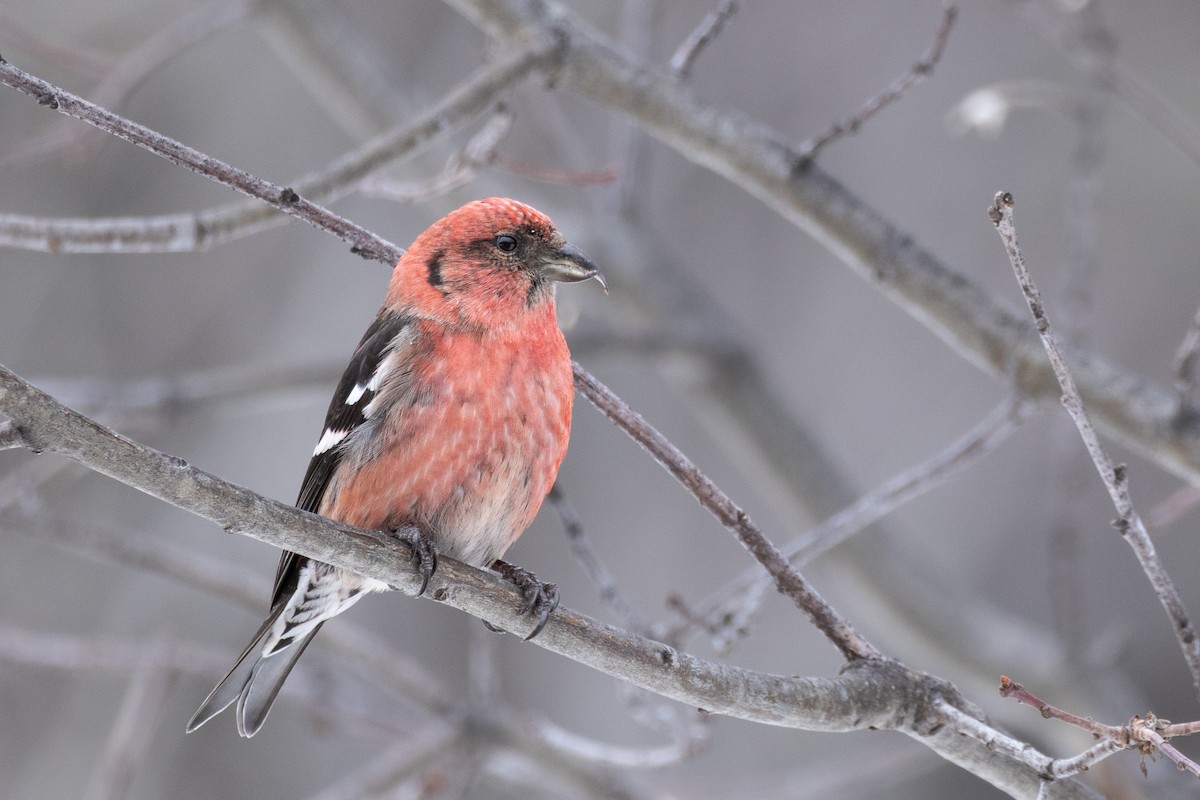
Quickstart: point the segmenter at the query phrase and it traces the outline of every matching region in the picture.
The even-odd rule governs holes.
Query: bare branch
[[[861,126],[887,106],[898,100],[910,89],[930,74],[940,60],[957,16],[957,6],[952,2],[945,2],[942,19],[935,33],[935,39],[929,49],[910,70],[895,81],[882,93],[872,98],[854,115],[846,121],[832,124],[830,128],[799,146],[799,152],[804,160],[813,160],[824,146],[842,137],[855,134]]]
[[[718,7],[707,15],[678,48],[670,61],[670,68],[679,80],[687,80],[690,76],[691,70],[698,56],[721,32],[738,9],[736,0],[722,0]]]
[[[696,465],[604,385],[576,365],[575,376],[577,389],[603,413],[642,446],[738,539],[739,543],[762,565],[774,580],[778,590],[793,601],[840,651],[847,660],[882,658],[882,654],[864,638],[821,597],[763,534],[744,511],[733,503]]]
[[[359,182],[385,166],[411,155],[439,136],[462,126],[495,103],[498,95],[528,75],[548,57],[544,48],[517,50],[495,64],[485,65],[413,122],[396,127],[339,158],[323,170],[294,180],[287,198],[303,195],[309,200],[283,203],[284,187],[261,181],[238,185],[228,183],[247,174],[76,98],[80,106],[71,114],[128,139],[111,128],[141,130],[144,140],[134,142],[177,164],[176,152],[187,151],[193,163],[185,166],[258,199],[252,202],[240,201],[196,213],[137,218],[81,219],[47,219],[15,215],[0,215],[0,245],[53,252],[172,252],[199,251],[285,223],[289,213],[346,239],[348,223],[312,203],[332,202],[352,192]],[[66,93],[1,62],[0,80],[12,86],[24,82],[22,92],[45,91],[48,98]],[[372,247],[384,254],[381,259],[391,267],[400,254],[398,249],[359,229],[353,232],[352,244],[363,242],[364,254]]]
[[[1028,0],[1021,0],[1020,7],[1035,19],[1037,31],[1062,49],[1067,56],[1078,63],[1086,70],[1097,70],[1097,76],[1104,86],[1196,165],[1200,165],[1200,134],[1193,120],[1166,101],[1134,71],[1115,58],[1110,58],[1099,64],[1094,62],[1092,49],[1082,40],[1084,34],[1067,24],[1064,18],[1067,13],[1055,13],[1054,7]]]
[[[1120,743],[1110,739],[1105,739],[1074,757],[1062,759],[1055,759],[1050,766],[1050,774],[1057,778],[1069,777],[1080,774],[1106,758],[1125,749]]]
[[[1104,725],[1089,717],[1081,717],[1045,702],[1006,676],[1001,676],[1000,694],[1037,709],[1044,719],[1055,719],[1090,733],[1095,737],[1106,740],[1109,746],[1098,745],[1070,762],[1058,766],[1060,770],[1075,769],[1085,758],[1091,761],[1098,760],[1120,749],[1138,749],[1144,757],[1157,749],[1178,765],[1180,769],[1200,777],[1200,766],[1167,742],[1168,736],[1183,735],[1182,726],[1176,726],[1151,714],[1133,717],[1128,724],[1121,726]],[[1143,761],[1142,772],[1146,771]]]
[[[414,594],[420,583],[407,547],[387,534],[358,529],[318,517],[228,483],[185,462],[117,434],[63,406],[8,371],[0,367],[0,409],[25,429],[32,447],[66,457],[234,532],[378,579]],[[838,729],[843,725],[889,727],[905,701],[900,692],[858,704],[855,696],[880,676],[869,672],[845,673],[841,679],[788,679],[707,662],[652,641],[601,624],[562,607],[554,613],[534,643],[649,690],[708,710],[779,725],[816,725],[821,729]],[[496,575],[443,558],[426,595],[518,634],[525,634],[533,623],[522,612],[524,600],[512,585]],[[857,687],[824,694],[847,680]],[[780,697],[793,699],[780,707]]]
[[[129,686],[113,725],[101,759],[94,770],[84,795],[85,800],[105,800],[125,797],[144,753],[152,742],[157,720],[169,697],[176,673],[170,665],[168,644],[161,642],[150,647],[142,664],[131,676]]]
[[[1074,422],[1119,515],[1116,525],[1133,550],[1169,618],[1196,687],[1200,691],[1200,645],[1181,596],[1166,572],[1140,516],[1132,504],[1125,467],[1113,464],[1093,428],[1073,376],[1051,331],[1037,287],[1032,281],[1016,238],[1012,194],[1000,191],[987,212],[999,232],[1039,334],[1062,391],[1062,402]]]
[[[931,459],[894,477],[827,519],[818,526],[788,543],[783,549],[785,556],[798,567],[808,564],[858,532],[880,520],[901,506],[959,474],[994,450],[1023,424],[1031,410],[1027,403],[1018,398],[1009,398],[967,434]],[[761,605],[765,583],[757,570],[747,570],[697,605],[688,624],[699,625],[716,639],[719,650],[727,647],[730,640],[747,635],[750,618]],[[673,637],[682,634],[681,626],[676,626],[666,635]]]
[[[647,622],[623,598],[613,575],[591,546],[582,522],[557,482],[547,497],[547,502],[558,514],[571,547],[574,556],[596,588],[600,598],[617,614],[623,624],[639,634],[646,634],[649,629]]]
[[[1178,394],[1179,404],[1182,409],[1187,403],[1188,398],[1196,383],[1196,365],[1197,359],[1200,354],[1200,309],[1198,309],[1191,322],[1176,352],[1172,365],[1172,369],[1175,375],[1175,387]]]
[[[168,26],[145,39],[134,49],[122,57],[113,68],[104,75],[91,93],[94,104],[115,110],[120,108],[140,83],[156,70],[212,35],[247,17],[269,0],[216,0],[193,9]],[[27,164],[44,158],[65,147],[76,145],[79,157],[83,157],[105,140],[94,132],[62,120],[49,130],[7,148],[0,156],[0,165]]]
[[[633,60],[579,19],[572,11],[551,0],[446,0],[490,35],[510,40],[542,35],[557,35],[565,49],[555,85],[579,93],[636,119],[647,131],[694,162],[727,178],[810,235],[981,369],[1033,398],[1056,396],[1058,386],[1042,351],[1022,345],[1027,323],[963,272],[953,271],[912,238],[789,145],[782,135],[736,112],[710,106],[682,88],[672,75]],[[1076,375],[1084,397],[1107,432],[1165,468],[1190,480],[1200,479],[1200,418],[1180,420],[1173,391],[1125,372],[1094,355],[1080,351],[1075,355]]]

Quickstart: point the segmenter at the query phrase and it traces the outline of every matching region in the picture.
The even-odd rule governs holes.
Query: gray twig
[[[698,56],[721,32],[738,9],[736,0],[722,0],[718,7],[709,13],[681,44],[670,60],[671,71],[681,80],[687,80]]]
[[[798,149],[802,161],[812,161],[823,147],[844,136],[855,134],[861,126],[887,106],[899,99],[910,89],[930,74],[940,60],[957,16],[957,6],[952,2],[946,2],[940,23],[935,33],[934,42],[919,61],[881,93],[872,98],[857,112],[847,120],[832,124],[828,129],[800,145]]]
[[[599,381],[576,365],[575,378],[577,389],[604,414],[646,450],[730,532],[773,578],[778,590],[793,601],[840,651],[847,660],[878,659],[883,655],[830,606],[787,560],[783,553],[769,541],[747,515],[689,459],[637,413]]]
[[[1100,441],[1085,409],[1074,379],[1052,334],[1039,292],[1029,273],[1017,240],[1013,215],[1013,196],[1006,192],[998,192],[988,211],[989,217],[998,230],[1062,392],[1062,402],[1074,423],[1119,515],[1115,525],[1132,549],[1168,615],[1196,687],[1200,691],[1200,645],[1181,596],[1171,580],[1157,554],[1147,530],[1130,497],[1125,465],[1114,465]]]

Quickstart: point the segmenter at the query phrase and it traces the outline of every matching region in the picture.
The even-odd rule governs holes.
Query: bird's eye
[[[501,251],[505,253],[513,253],[517,248],[517,241],[514,236],[506,234],[502,234],[496,237],[495,242],[496,247]]]

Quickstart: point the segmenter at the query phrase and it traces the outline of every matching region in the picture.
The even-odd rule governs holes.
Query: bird
[[[567,448],[574,393],[571,358],[556,316],[555,284],[596,279],[607,292],[602,273],[585,253],[566,241],[546,215],[514,199],[493,197],[467,203],[422,231],[394,266],[384,303],[360,341],[334,393],[296,502],[297,507],[363,529],[389,531],[411,545],[424,590],[440,553],[478,567],[491,567],[517,584],[526,597],[525,612],[537,615],[536,636],[557,604],[557,587],[539,583],[531,572],[499,560],[533,520],[553,484]],[[291,552],[284,552],[278,565],[269,614],[231,670],[211,692],[186,726],[190,733],[235,703],[238,734],[247,738],[258,733],[287,675],[321,626],[369,593],[389,589],[388,584]]]

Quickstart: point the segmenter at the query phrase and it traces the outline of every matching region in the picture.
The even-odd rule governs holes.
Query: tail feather
[[[253,666],[248,680],[237,697],[236,718],[239,735],[249,738],[255,735],[263,724],[286,678],[297,661],[323,623],[319,623],[309,632],[284,649],[275,651],[271,655],[259,658]]]
[[[192,732],[236,702],[237,727],[240,734],[245,737],[253,736],[261,727],[282,685],[295,663],[319,628],[319,624],[286,647],[277,649],[269,656],[263,655],[278,617],[284,610],[284,603],[273,609],[230,671],[212,691],[187,723],[186,732]]]

